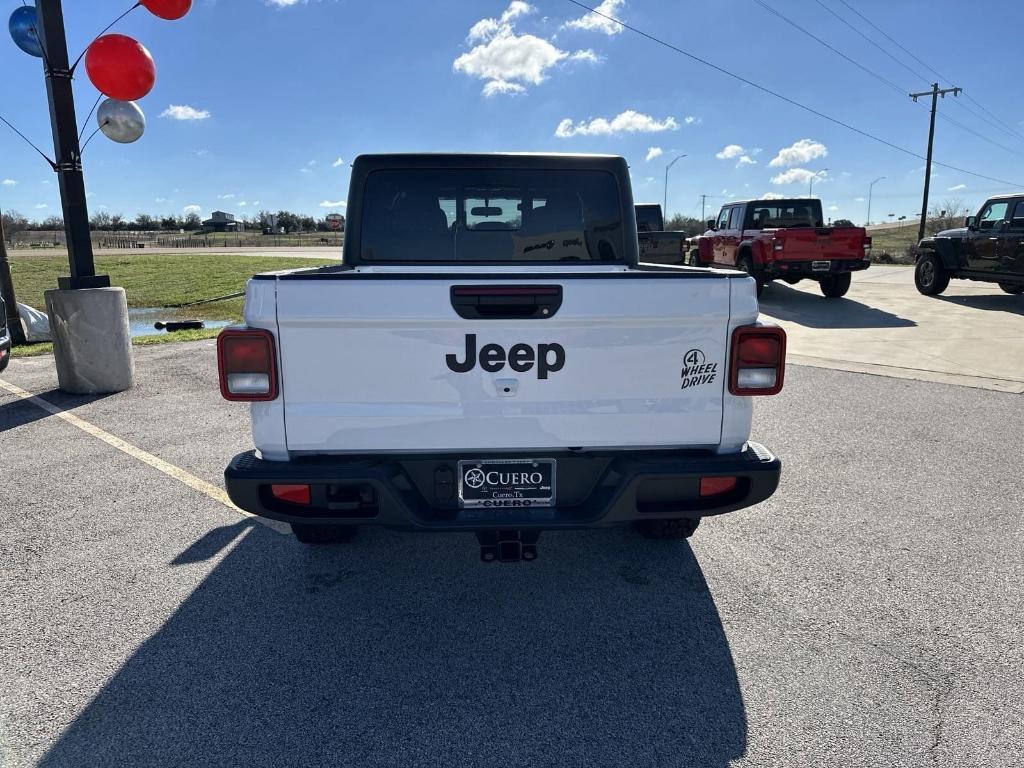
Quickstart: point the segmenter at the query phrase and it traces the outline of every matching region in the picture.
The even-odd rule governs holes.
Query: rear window
[[[823,227],[823,220],[820,200],[768,200],[749,203],[747,209],[747,217],[744,227],[746,229],[784,228],[791,227]]]
[[[613,261],[624,260],[622,211],[616,177],[605,171],[489,169],[416,169],[379,170],[369,174],[365,183],[361,227],[361,260],[368,262],[501,262]]]
[[[637,205],[636,210],[637,226],[638,232],[654,232],[661,231],[663,227],[661,220],[661,213],[658,206],[648,205]]]

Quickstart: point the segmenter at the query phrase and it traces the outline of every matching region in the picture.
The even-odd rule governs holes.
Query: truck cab
[[[665,231],[664,215],[660,204],[635,204],[636,222],[641,261],[646,263],[679,265],[686,262],[687,238],[684,232]]]
[[[975,216],[967,217],[964,227],[940,232],[920,241],[915,267],[915,284],[920,293],[927,295],[937,295],[944,291],[952,278],[995,283],[1006,293],[1015,295],[1024,293],[1024,193],[992,197],[985,202]]]

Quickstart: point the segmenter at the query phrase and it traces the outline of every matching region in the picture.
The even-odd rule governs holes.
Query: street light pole
[[[814,173],[811,177],[809,181],[809,193],[808,197],[813,197],[813,183],[816,178],[818,178],[818,174],[827,172],[830,169],[824,168],[819,171]]]
[[[55,151],[55,170],[58,176],[70,270],[70,278],[59,277],[58,282],[62,289],[109,287],[110,281],[107,275],[96,275],[91,239],[76,115],[62,9],[61,0],[35,0],[39,23],[39,38],[46,55],[44,61],[45,76]]]
[[[667,207],[667,199],[668,185],[669,171],[676,162],[681,159],[687,157],[687,154],[681,154],[675,158],[666,166],[665,173],[664,193],[663,210],[663,218],[667,218],[668,214]]]
[[[873,192],[873,186],[880,181],[885,179],[887,177],[879,177],[872,181],[869,185],[869,192],[867,210],[867,217],[866,226],[870,225],[872,196]]]

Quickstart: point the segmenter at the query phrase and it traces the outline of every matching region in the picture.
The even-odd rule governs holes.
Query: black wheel
[[[820,286],[823,295],[827,298],[838,298],[844,296],[849,290],[851,283],[851,273],[845,273],[821,279]]]
[[[350,525],[325,525],[301,523],[291,523],[291,529],[297,540],[304,544],[311,545],[328,545],[348,542],[352,540],[356,532],[356,526]]]
[[[693,250],[689,253],[688,262],[688,266],[694,267],[698,267],[702,266],[702,265],[699,259],[699,251]]]
[[[645,538],[657,540],[677,540],[690,538],[695,532],[701,522],[701,518],[680,518],[676,519],[642,520],[634,522],[634,526]]]
[[[1024,293],[1024,285],[1001,282],[998,284],[1001,290],[1008,294],[1012,294],[1015,295]]]
[[[765,282],[763,277],[759,271],[754,269],[753,262],[749,256],[743,256],[737,262],[737,268],[742,271],[750,275],[755,279],[756,285],[756,295],[759,299],[763,292],[765,286]]]
[[[919,292],[924,295],[939,295],[948,287],[950,277],[937,254],[933,252],[926,252],[919,257],[915,267],[915,284]]]

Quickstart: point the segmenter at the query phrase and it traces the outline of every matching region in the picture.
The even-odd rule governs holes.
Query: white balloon
[[[102,102],[97,111],[97,119],[99,127],[103,134],[113,141],[124,144],[135,142],[143,135],[146,127],[146,118],[140,107],[133,101],[121,101],[109,98]]]

